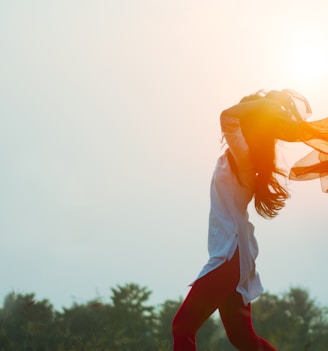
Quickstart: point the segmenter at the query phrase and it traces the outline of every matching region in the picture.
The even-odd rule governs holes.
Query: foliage
[[[74,304],[69,308],[65,308],[60,312],[55,310],[48,300],[36,301],[34,294],[19,294],[11,293],[7,295],[0,311],[0,351],[140,351],[172,351],[171,322],[182,301],[167,300],[162,304],[155,307],[148,304],[151,291],[136,284],[131,283],[113,288],[108,302],[93,300],[83,304]],[[299,288],[291,288],[288,292],[280,296],[265,293],[253,303],[254,326],[258,334],[267,339],[279,349],[287,351],[324,351],[328,342],[328,313],[327,308],[322,308],[313,301],[306,290]],[[197,335],[198,350],[203,351],[217,350],[222,351],[230,351],[234,350],[227,340],[220,320],[213,316],[202,326]]]
[[[278,349],[283,349],[287,351],[302,350],[306,351],[311,350],[317,351],[326,349],[328,332],[327,309],[320,308],[310,297],[306,290],[298,288],[291,288],[289,292],[285,293],[280,299],[276,296],[265,293],[253,306],[254,324],[259,334],[266,338],[276,345]]]
[[[13,350],[18,349],[47,351],[54,340],[55,335],[52,332],[55,321],[55,314],[51,305],[47,300],[41,301],[36,301],[33,294],[19,294],[9,293],[5,299],[3,308],[0,311],[0,344],[3,350],[7,349]]]

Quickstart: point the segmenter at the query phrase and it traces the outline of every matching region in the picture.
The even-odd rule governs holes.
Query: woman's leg
[[[195,336],[197,331],[216,309],[216,305],[209,299],[204,291],[196,285],[191,288],[189,293],[176,314],[173,320],[172,326],[172,330],[174,342],[173,351],[196,351],[196,341]]]
[[[233,346],[237,348],[240,351],[278,351],[265,340],[257,335],[256,334],[253,328],[251,316],[251,303],[245,306],[239,293],[235,292],[219,307],[220,315],[228,337]]]
[[[232,259],[209,273],[195,282],[186,298],[173,319],[172,329],[174,342],[173,351],[196,351],[195,335],[197,331],[201,326],[220,305],[236,288],[239,278],[239,254],[237,249]]]

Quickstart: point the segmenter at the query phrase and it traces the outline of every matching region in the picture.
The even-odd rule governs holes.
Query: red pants
[[[195,282],[186,298],[177,312],[173,320],[172,329],[174,341],[173,351],[196,351],[196,345],[195,334],[201,326],[212,314],[217,309],[218,309],[229,340],[236,349],[240,351],[278,351],[265,340],[255,334],[252,324],[251,315],[251,304],[245,306],[243,302],[240,294],[236,292],[236,287],[239,281],[239,254],[238,248],[232,259],[206,275]]]

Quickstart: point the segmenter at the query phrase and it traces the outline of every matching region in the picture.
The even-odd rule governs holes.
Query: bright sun
[[[288,68],[291,75],[295,77],[295,78],[304,82],[308,82],[313,80],[317,81],[325,78],[326,80],[328,73],[328,46],[320,30],[315,30],[315,27],[309,28],[310,27],[305,28],[300,26],[294,26],[289,38],[289,61]]]
[[[319,46],[315,44],[312,44],[301,47],[294,52],[294,59],[291,63],[293,73],[298,76],[302,76],[306,79],[316,78],[320,78],[321,75],[327,73],[328,61],[328,53],[327,49],[323,46]]]

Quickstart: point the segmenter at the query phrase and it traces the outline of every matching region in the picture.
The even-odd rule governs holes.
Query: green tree
[[[171,325],[173,318],[181,303],[181,299],[176,301],[168,300],[156,308],[148,304],[148,300],[151,293],[147,288],[134,284],[123,285],[111,289],[112,294],[108,303],[96,300],[91,301],[84,304],[73,304],[70,308],[66,308],[61,312],[56,312],[47,300],[36,301],[34,294],[19,294],[11,293],[6,296],[3,306],[0,310],[0,351],[135,351],[170,351],[172,347]],[[298,288],[292,288],[287,292],[280,296],[265,293],[252,304],[253,312],[254,326],[258,334],[266,338],[279,349],[286,351],[326,351],[328,343],[328,309],[320,307],[315,301],[310,298],[306,290]],[[198,351],[212,350],[229,351],[234,350],[226,338],[224,329],[220,321],[212,316],[202,327],[197,334]]]
[[[144,351],[153,351],[155,343],[155,335],[156,317],[154,307],[147,305],[147,302],[151,293],[146,287],[141,287],[136,284],[131,283],[124,286],[119,286],[111,289],[112,293],[111,299],[112,303],[111,319],[112,317],[111,329],[114,336],[114,340],[113,351],[133,351],[137,350]]]
[[[280,296],[267,293],[262,294],[252,305],[254,327],[257,333],[272,343],[277,349],[287,351],[323,351],[327,349],[328,341],[328,319],[327,308],[320,308],[310,297],[306,290],[299,288],[291,288],[288,292]],[[224,326],[221,325],[220,330],[219,350],[230,351],[236,350],[230,344],[225,334],[221,332]]]
[[[109,347],[110,342],[112,336],[110,327],[111,317],[111,307],[107,304],[105,304],[97,300],[93,300],[85,304],[75,304],[70,308],[65,308],[63,312],[58,314],[57,319],[61,332],[60,344],[65,348],[72,347],[78,348],[81,351],[89,349],[92,347]]]
[[[53,307],[47,300],[39,301],[35,301],[35,294],[20,294],[10,293],[5,298],[3,307],[0,311],[0,344],[5,346],[11,350],[23,350],[44,351],[51,350],[50,346],[55,343],[55,338],[52,332],[54,324],[55,314]]]
[[[327,338],[327,312],[323,309],[317,306],[311,298],[306,290],[299,288],[292,288],[280,298],[274,295],[264,294],[253,304],[254,325],[259,334],[271,341],[278,349],[282,349],[286,351],[317,351],[328,344],[322,344]]]
[[[253,322],[255,329],[258,334],[266,339],[274,345],[277,346],[282,343],[286,343],[285,336],[293,331],[288,329],[293,327],[289,322],[288,318],[286,314],[286,308],[285,304],[278,296],[267,293],[264,294],[252,304],[252,308]]]
[[[157,339],[162,342],[164,342],[168,345],[169,349],[172,349],[172,321],[174,316],[182,302],[182,299],[177,301],[171,300],[167,300],[159,306],[157,317]]]

